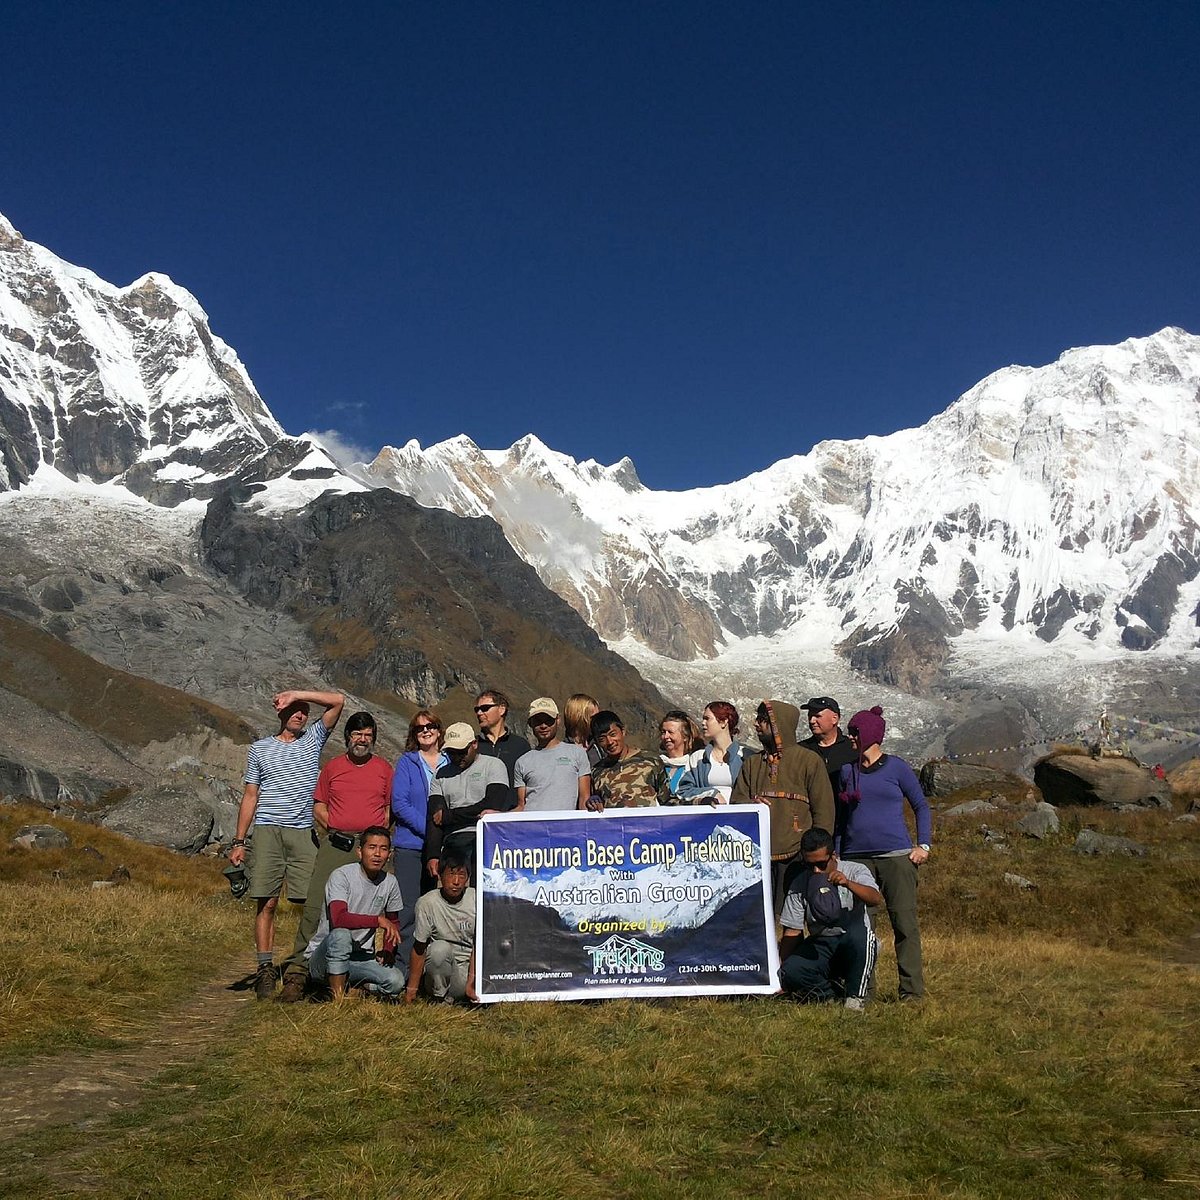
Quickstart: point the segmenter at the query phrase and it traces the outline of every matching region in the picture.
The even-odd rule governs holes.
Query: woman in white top
[[[707,745],[680,782],[679,794],[683,802],[690,803],[700,800],[727,804],[742,763],[744,749],[734,738],[738,731],[739,714],[731,703],[717,700],[710,703],[703,711],[702,728]]]

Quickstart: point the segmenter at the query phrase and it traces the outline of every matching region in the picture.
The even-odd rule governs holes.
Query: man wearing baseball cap
[[[477,820],[486,813],[511,810],[515,803],[505,765],[497,758],[480,755],[476,731],[469,725],[460,721],[446,728],[443,749],[450,761],[436,772],[430,786],[428,816],[423,854],[430,874],[436,880],[443,846],[453,845],[462,850],[473,870]]]
[[[839,728],[840,708],[836,700],[827,696],[810,698],[802,708],[807,711],[808,724],[812,735],[798,744],[812,750],[824,760],[835,799],[839,792],[841,767],[856,760],[857,753],[851,741]]]
[[[538,745],[518,759],[514,769],[514,784],[518,810],[539,811],[573,810],[584,807],[591,794],[591,767],[586,750],[572,743],[564,743],[560,736],[559,710],[554,700],[543,696],[530,704],[528,723]]]

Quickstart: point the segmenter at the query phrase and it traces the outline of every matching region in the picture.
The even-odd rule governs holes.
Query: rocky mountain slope
[[[383,450],[367,470],[369,478],[451,512],[494,515],[523,557],[611,643],[630,637],[658,653],[680,659],[708,656],[743,639],[787,635],[791,647],[839,647],[854,667],[884,682],[919,691],[937,681],[954,644],[1008,640],[1016,648],[1032,637],[1066,647],[1184,652],[1196,645],[1192,612],[1200,598],[1200,338],[1172,328],[1115,346],[1071,350],[1046,368],[1011,367],[991,375],[922,427],[855,442],[826,442],[736,483],[676,493],[653,492],[642,485],[628,459],[610,467],[572,460],[528,436],[506,450],[484,450],[463,436],[425,449],[414,442]]]
[[[516,703],[581,687],[626,706],[637,725],[647,724],[666,702],[625,663],[605,649],[584,622],[519,559],[493,522],[429,512],[388,490],[373,498],[311,439],[287,437],[261,400],[236,354],[212,332],[199,302],[164,276],[152,275],[118,288],[27,240],[0,216],[0,548],[8,569],[0,582],[0,609],[101,661],[225,706],[260,726],[274,689],[326,681],[407,713],[418,704],[442,704],[450,718],[470,716],[468,694],[485,684],[510,688]],[[356,496],[351,515],[334,501]]]
[[[319,660],[336,679],[349,680],[367,697],[402,698],[414,705],[458,694],[458,716],[469,720],[469,700],[485,686],[499,686],[521,702],[543,693],[563,698],[577,690],[603,697],[639,731],[652,728],[668,703],[623,660],[609,650],[573,610],[540,582],[535,572],[514,553],[495,522],[486,518],[467,519],[419,506],[409,498],[386,490],[324,496],[293,514],[264,516],[245,503],[252,490],[231,484],[213,498],[200,531],[204,559],[256,607],[292,617],[311,633]]]

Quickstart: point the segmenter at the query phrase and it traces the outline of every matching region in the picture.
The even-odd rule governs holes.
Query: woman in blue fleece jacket
[[[410,945],[415,903],[424,889],[422,851],[425,837],[430,783],[436,770],[450,761],[441,749],[445,734],[441,720],[427,709],[421,709],[411,719],[406,742],[406,751],[396,763],[392,784],[391,809],[395,819],[393,835],[393,868],[404,904],[401,916],[401,933]]]
[[[924,995],[921,947],[916,900],[918,867],[928,859],[931,849],[931,811],[912,766],[897,756],[882,753],[881,745],[886,727],[881,706],[854,714],[848,724],[848,733],[858,752],[858,760],[841,768],[837,812],[838,856],[844,860],[857,862],[871,870],[882,893],[894,934],[901,1000],[917,1000]],[[914,812],[918,843],[914,846],[904,810],[906,805]]]

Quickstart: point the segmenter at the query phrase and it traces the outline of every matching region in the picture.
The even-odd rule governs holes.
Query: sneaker
[[[277,968],[271,963],[264,963],[258,968],[255,986],[255,992],[257,1000],[270,1000],[274,997],[278,976]]]
[[[300,1002],[305,998],[305,980],[303,976],[297,973],[285,975],[282,989],[276,998],[278,1002],[286,1004]]]
[[[865,1002],[862,998],[856,997],[847,997],[844,1002],[844,1008],[849,1011],[860,1012],[865,1011]]]

